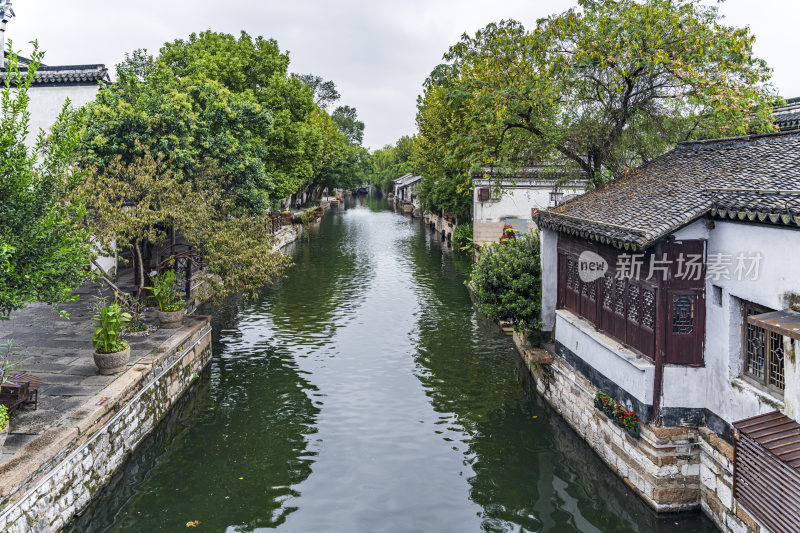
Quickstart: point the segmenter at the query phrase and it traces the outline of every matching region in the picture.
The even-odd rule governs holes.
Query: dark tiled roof
[[[777,106],[773,108],[773,115],[776,123],[781,131],[786,131],[800,128],[800,98],[792,98],[787,100],[787,104],[783,106]]]
[[[800,226],[800,131],[685,143],[641,168],[630,171],[623,177],[602,188],[587,193],[551,210],[540,212],[538,222],[541,226],[628,249],[643,249],[698,218],[708,215],[720,218]]]
[[[580,180],[586,180],[587,176],[586,172],[561,162],[557,162],[552,164],[521,166],[511,171],[487,167],[482,168],[478,171],[472,174],[472,179],[518,179],[561,180],[565,181]]]
[[[107,68],[102,64],[95,64],[93,65],[40,66],[37,71],[33,83],[34,85],[39,86],[72,85],[95,85],[99,82],[110,83],[110,79]],[[0,83],[5,83],[7,72],[4,70],[0,70]],[[27,70],[23,65],[20,69],[21,74],[25,75]]]

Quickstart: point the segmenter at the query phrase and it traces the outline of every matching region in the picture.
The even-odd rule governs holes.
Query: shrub
[[[520,235],[515,239],[509,239],[502,245],[490,245],[484,249],[472,273],[472,283],[477,302],[478,310],[492,320],[501,320],[510,323],[516,331],[531,335],[541,329],[541,272],[539,238],[538,233]]]
[[[7,426],[9,421],[8,412],[6,406],[2,405],[0,405],[0,431],[2,431]]]
[[[458,249],[464,251],[471,251],[473,248],[473,228],[472,224],[458,224],[454,230],[452,236],[453,242]]]

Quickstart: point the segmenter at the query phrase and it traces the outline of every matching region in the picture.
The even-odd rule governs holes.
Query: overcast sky
[[[31,50],[27,42],[37,38],[42,49],[46,51],[45,64],[105,63],[110,68],[123,59],[125,53],[141,47],[155,53],[162,43],[207,29],[237,34],[240,30],[277,39],[281,49],[290,51],[292,73],[313,73],[335,82],[342,96],[341,103],[355,106],[366,125],[365,146],[376,149],[414,131],[415,101],[422,83],[450,45],[464,32],[473,32],[490,22],[512,17],[532,28],[537,18],[564,11],[575,4],[575,0],[305,0],[78,0],[13,0],[16,17],[8,25],[8,35],[25,56]],[[774,70],[774,83],[784,97],[800,96],[800,74],[795,47],[800,9],[799,0],[728,0],[719,7],[729,25],[748,25],[757,37],[755,50]]]

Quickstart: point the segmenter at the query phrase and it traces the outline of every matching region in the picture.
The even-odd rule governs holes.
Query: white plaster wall
[[[797,371],[787,352],[786,376],[787,385],[783,400],[779,395],[766,392],[741,379],[742,369],[741,339],[742,325],[740,303],[742,298],[777,310],[786,308],[786,292],[800,293],[800,231],[776,226],[715,221],[714,228],[708,232],[708,255],[717,253],[730,254],[734,257],[732,269],[735,265],[735,256],[741,253],[752,255],[760,252],[762,256],[758,280],[723,279],[706,281],[706,331],[704,356],[705,368],[690,368],[671,366],[665,367],[663,405],[678,407],[706,407],[729,423],[786,406],[793,417],[797,418],[800,401],[797,379]],[[720,306],[714,302],[714,284],[722,288],[722,301]]]
[[[680,229],[671,235],[677,240],[683,240],[708,239],[710,234],[709,221],[704,219],[702,220],[698,220]]]
[[[641,356],[609,337],[599,332],[587,321],[564,309],[555,311],[555,325],[556,339],[588,364],[621,387],[640,401],[650,406],[653,402],[654,365]]]
[[[545,331],[552,331],[555,324],[555,312],[557,304],[558,260],[557,252],[558,232],[541,227],[540,234],[540,252],[542,275],[542,304],[541,311],[542,329]]]
[[[532,208],[547,209],[550,205],[550,193],[552,189],[552,183],[538,187],[509,187],[502,189],[499,198],[493,198],[485,202],[479,202],[478,197],[478,190],[481,185],[475,185],[473,192],[474,211],[473,215],[474,221],[491,222],[503,221],[507,218],[522,218],[530,220]],[[574,188],[560,187],[565,196],[583,193],[583,188]],[[529,226],[534,227],[532,220]]]
[[[29,130],[30,132],[27,141],[30,146],[35,141],[40,129],[47,131],[52,126],[62,109],[68,97],[73,107],[81,107],[94,99],[99,90],[99,85],[90,85],[88,86],[76,86],[32,87],[29,91],[30,102],[29,109],[31,114]]]

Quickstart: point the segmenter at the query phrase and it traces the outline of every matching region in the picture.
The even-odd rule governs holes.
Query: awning
[[[800,340],[800,313],[794,311],[790,309],[776,311],[755,315],[748,317],[748,323],[793,339]]]

